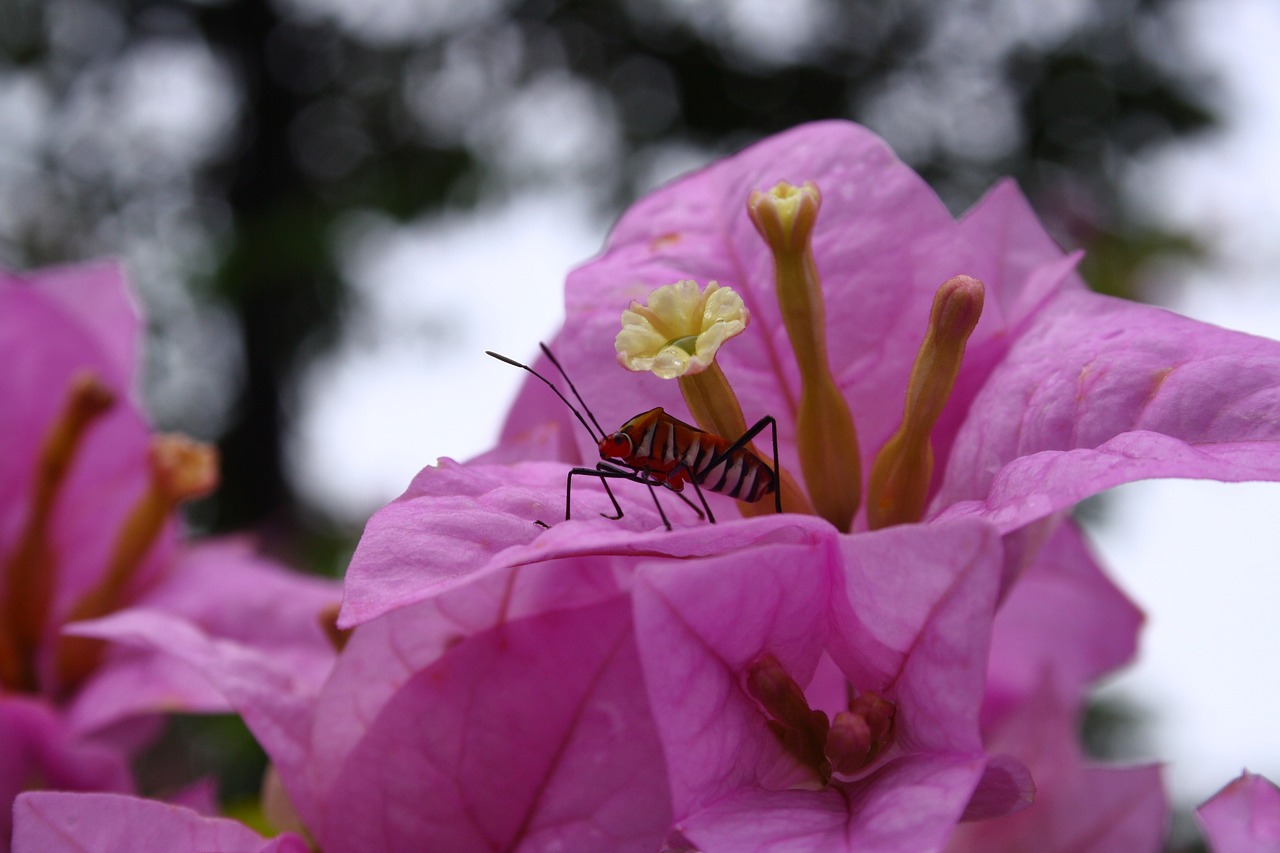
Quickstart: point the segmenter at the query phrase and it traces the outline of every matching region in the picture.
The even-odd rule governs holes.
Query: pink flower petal
[[[205,542],[184,551],[169,570],[164,583],[139,600],[139,606],[162,611],[188,619],[212,637],[234,641],[268,654],[300,680],[314,684],[317,692],[337,656],[321,625],[321,613],[339,602],[341,593],[336,583],[290,571],[257,555],[247,540],[225,539]],[[69,712],[75,728],[82,733],[104,728],[134,715],[169,711],[224,712],[231,710],[226,698],[202,674],[164,650],[113,649],[100,668],[78,693]]]
[[[335,778],[329,800],[343,807],[327,809],[321,835],[326,851],[426,849],[455,850],[486,849],[655,850],[670,820],[662,754],[646,705],[626,599],[617,597],[601,604],[509,622],[463,640],[432,664],[404,681],[381,708]]]
[[[947,848],[948,853],[984,853],[995,850],[1031,850],[1060,853],[1085,850],[1103,853],[1128,853],[1160,849],[1170,814],[1161,785],[1157,766],[1113,767],[1085,762],[1079,747],[1075,715],[1047,682],[1003,718],[988,739],[988,749],[1019,758],[1030,770],[1036,785],[1035,800],[1027,808],[1009,815],[959,827]]]
[[[809,541],[831,527],[817,518],[789,516],[760,518],[747,525],[730,515],[716,526],[697,521],[668,494],[661,496],[678,526],[672,532],[663,529],[644,486],[626,482],[614,487],[627,514],[619,522],[599,518],[597,513],[611,509],[604,492],[585,483],[574,487],[575,518],[563,523],[564,482],[569,468],[562,463],[525,463],[514,465],[462,465],[446,460],[421,472],[406,493],[371,517],[348,570],[339,624],[346,628],[446,591],[503,568],[589,554],[628,556],[660,554],[676,557],[698,556],[749,547],[766,541]],[[547,531],[533,524],[543,519],[553,526]]]
[[[839,555],[830,544],[816,549],[779,545],[755,548],[746,561],[734,554],[695,562],[654,562],[640,571],[634,596],[637,628],[644,640],[640,647],[650,698],[669,761],[672,796],[677,816],[686,815],[735,791],[787,772],[794,763],[765,726],[765,717],[743,687],[743,673],[750,662],[768,651],[802,687],[812,678],[829,629],[828,605]]]
[[[1087,288],[1079,276],[1071,272],[1075,258],[1065,258],[1060,247],[1045,231],[1032,208],[1014,181],[1005,178],[991,188],[958,222],[959,229],[974,249],[974,266],[965,272],[983,281],[995,301],[983,310],[999,309],[1005,325],[1018,327],[1038,310],[1048,298],[1063,289],[1079,291]],[[1068,260],[1067,275],[1042,275],[1044,271],[1057,265]]]
[[[202,853],[207,850],[222,853],[308,853],[309,849],[303,840],[291,834],[267,841],[244,825],[229,819],[205,817],[189,809],[157,801],[106,793],[35,792],[22,795],[15,806],[14,853]]]
[[[113,338],[102,325],[88,326],[81,315],[40,288],[41,273],[21,283],[10,277],[0,279],[0,399],[8,401],[0,409],[0,435],[5,436],[5,452],[0,455],[0,554],[7,554],[27,517],[40,446],[61,412],[73,378],[89,370],[119,397],[115,405],[88,427],[59,495],[50,524],[50,538],[57,544],[58,570],[54,609],[59,616],[105,570],[121,524],[147,484],[148,428],[144,416],[128,397],[132,376],[122,371],[120,348],[109,345]],[[172,549],[177,529],[169,524],[139,574],[153,578]],[[54,274],[70,281],[79,272],[97,279],[106,291],[115,292],[122,283],[110,267],[60,269]],[[131,335],[137,332],[136,319],[117,318],[116,335]]]
[[[105,745],[79,740],[68,729],[54,708],[39,700],[15,696],[0,696],[0,853],[8,850],[14,798],[29,787],[33,780],[40,780],[44,785],[69,790],[97,790],[129,792],[133,787],[129,774],[126,755]]]
[[[1264,853],[1280,849],[1280,789],[1264,777],[1246,771],[1197,809],[1196,816],[1213,853]]]
[[[10,285],[30,288],[54,304],[89,335],[109,366],[102,378],[108,384],[130,391],[138,362],[138,346],[141,340],[142,319],[122,267],[117,261],[105,260],[79,264],[43,268],[31,274],[15,274],[0,270],[0,288]]]
[[[319,824],[315,793],[306,768],[316,684],[298,676],[286,663],[279,661],[267,650],[248,647],[232,641],[212,639],[191,623],[164,612],[137,608],[93,621],[78,623],[69,633],[100,638],[174,656],[205,676],[240,714],[279,769],[293,805],[308,826]]]
[[[939,845],[965,810],[987,766],[978,735],[977,716],[1000,561],[998,539],[988,527],[964,524],[933,527],[906,527],[855,536],[832,536],[821,546],[772,545],[705,560],[648,563],[638,572],[634,598],[647,686],[666,754],[679,833],[703,849],[763,849],[786,838],[804,849],[915,849]],[[771,653],[798,684],[807,687],[818,670],[824,647],[858,690],[879,690],[896,703],[894,759],[866,778],[816,791],[785,790],[800,781],[796,765],[766,725],[766,717],[744,688],[744,672],[752,661]],[[992,776],[985,801],[1015,808],[1026,799],[1012,769]]]
[[[1081,702],[1088,685],[1132,659],[1143,617],[1131,601],[1101,572],[1074,522],[1063,521],[1041,550],[1035,564],[1021,576],[999,608],[994,625],[983,718],[988,725],[1042,686],[1043,679],[1050,677],[1055,691],[1068,703]]]
[[[704,811],[676,823],[676,829],[706,853],[747,853],[782,850],[864,853],[919,853],[941,849],[983,770],[984,759],[936,756],[912,756],[895,760],[854,785],[850,794],[858,802],[858,814],[851,816],[846,798],[834,790],[769,792],[758,790],[744,790],[710,804]]]
[[[315,706],[310,777],[318,790],[329,790],[348,755],[363,738],[386,703],[392,699],[403,684],[436,661],[463,639],[489,631],[503,622],[533,616],[552,610],[591,606],[617,597],[622,587],[611,567],[593,559],[570,559],[494,572],[434,598],[400,609],[365,624],[351,636]]]
[[[1197,477],[1232,481],[1280,478],[1280,427],[1272,415],[1280,403],[1280,346],[1273,342],[1198,323],[1162,310],[1087,293],[1068,292],[1057,297],[1041,311],[979,394],[952,451],[942,488],[932,503],[939,517],[981,516],[1008,531],[1063,509],[1088,496],[1125,482],[1152,477]]]
[[[1001,557],[998,540],[987,526],[963,524],[928,526],[906,525],[840,539],[846,567],[844,586],[847,606],[838,611],[837,632],[829,642],[832,656],[848,677],[865,689],[884,690],[892,687],[901,701],[915,708],[898,737],[920,750],[980,751],[976,712],[980,702]]]

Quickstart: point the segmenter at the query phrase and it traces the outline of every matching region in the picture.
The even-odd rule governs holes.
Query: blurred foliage
[[[213,780],[217,785],[218,802],[230,803],[257,800],[267,762],[265,754],[240,718],[232,715],[170,715],[166,720],[164,733],[136,760],[134,769],[140,792],[147,796],[167,798],[202,780]]]

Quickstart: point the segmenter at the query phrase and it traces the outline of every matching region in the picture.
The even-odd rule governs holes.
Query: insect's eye
[[[624,433],[618,432],[608,436],[600,442],[600,450],[603,455],[611,457],[626,457],[631,453],[632,445],[630,437]]]

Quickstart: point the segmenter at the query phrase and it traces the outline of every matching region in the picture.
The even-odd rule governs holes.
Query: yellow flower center
[[[650,371],[665,379],[699,373],[711,366],[720,345],[744,331],[750,318],[742,298],[732,289],[710,281],[704,291],[695,282],[687,279],[658,288],[650,296],[646,305],[634,301],[622,316],[622,329],[616,337],[615,345],[620,363],[631,371]]]

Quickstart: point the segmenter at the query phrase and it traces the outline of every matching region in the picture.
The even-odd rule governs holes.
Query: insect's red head
[[[598,446],[602,458],[626,459],[631,455],[633,447],[632,441],[626,433],[616,432],[601,439]]]

